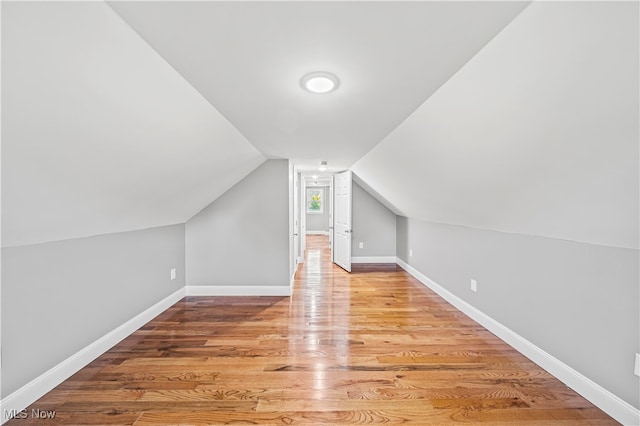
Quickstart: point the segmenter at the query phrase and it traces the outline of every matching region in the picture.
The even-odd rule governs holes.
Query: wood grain
[[[292,297],[186,297],[29,407],[57,411],[54,420],[29,419],[9,421],[8,425],[51,424],[88,425],[200,425],[223,424],[315,425],[324,424],[394,424],[445,425],[463,422],[499,425],[610,425],[618,423],[436,295],[395,265],[355,265],[351,275],[330,263],[326,236],[309,236],[306,262],[298,268]]]

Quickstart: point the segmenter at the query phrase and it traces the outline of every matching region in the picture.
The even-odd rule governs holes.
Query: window
[[[307,188],[306,193],[306,213],[323,213],[324,193],[324,188]]]

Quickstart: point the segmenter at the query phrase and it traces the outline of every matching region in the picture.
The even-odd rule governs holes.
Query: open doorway
[[[297,205],[300,216],[300,236],[299,261],[303,263],[308,239],[312,236],[326,236],[325,240],[317,237],[315,240],[328,242],[331,262],[350,272],[351,268],[352,211],[352,175],[350,170],[339,173],[331,174],[300,173],[301,186],[297,195],[299,201]]]
[[[313,237],[313,246],[320,244],[327,245],[333,253],[333,174],[328,174],[302,173],[302,183],[299,196],[300,204],[301,233],[300,250],[300,255],[303,260],[307,246],[307,241],[309,237]]]

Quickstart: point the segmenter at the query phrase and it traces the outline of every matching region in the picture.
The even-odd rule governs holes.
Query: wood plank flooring
[[[393,424],[446,425],[460,422],[502,425],[601,425],[618,424],[611,418],[457,310],[396,266],[356,265],[351,275],[330,263],[326,237],[309,236],[306,262],[298,269],[293,297],[186,297],[32,405],[30,409],[55,410],[55,419],[13,419],[8,425],[51,424],[88,425],[194,425],[227,424],[313,425],[326,424]]]

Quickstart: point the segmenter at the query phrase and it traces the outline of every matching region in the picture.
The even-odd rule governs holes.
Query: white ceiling
[[[226,191],[268,157],[293,159],[302,169],[312,171],[320,160],[328,160],[331,172],[353,167],[357,181],[395,212],[419,219],[625,247],[638,247],[638,3],[625,2],[536,2],[520,13],[528,3],[505,2],[144,2],[2,2],[2,234],[4,247],[182,223]],[[316,70],[330,70],[342,78],[339,90],[326,96],[307,94],[298,85],[303,74]]]
[[[320,160],[327,160],[332,171],[345,170],[377,144],[433,93],[528,4],[517,2],[170,2],[159,1],[135,2],[117,1],[108,4],[245,136],[259,150],[268,158],[290,158],[302,169],[310,170],[317,167]],[[310,94],[300,88],[299,79],[310,71],[331,71],[341,79],[340,89],[327,95]]]
[[[219,113],[115,14],[104,2],[2,2],[2,246],[21,245],[138,229],[185,222],[264,161],[264,157]]]
[[[353,172],[404,215],[429,221],[629,248],[638,248],[639,164],[639,73],[638,2],[536,2],[530,6],[388,137],[354,165]]]

